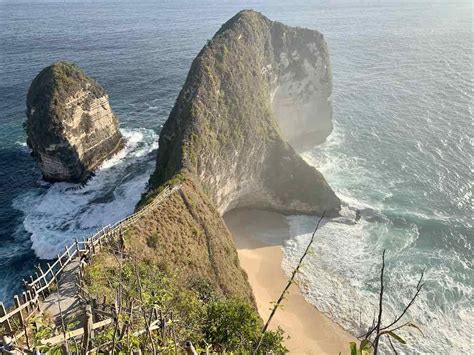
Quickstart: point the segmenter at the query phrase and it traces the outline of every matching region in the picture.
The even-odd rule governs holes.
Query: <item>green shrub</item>
[[[147,246],[151,248],[156,249],[158,245],[159,241],[159,235],[156,233],[149,235],[146,240]]]
[[[247,303],[239,300],[223,300],[211,302],[207,308],[207,314],[203,332],[206,342],[213,345],[213,350],[220,352],[236,352],[243,353],[252,351],[258,341],[261,334],[261,321],[258,314],[254,308]],[[283,338],[283,332],[280,328],[277,332],[269,331],[265,335],[259,350],[263,353],[271,351],[281,353],[288,351],[282,344]]]
[[[173,273],[147,261],[122,260],[120,263],[110,256],[95,257],[99,263],[94,263],[86,268],[86,284],[89,291],[94,297],[106,295],[108,300],[113,300],[119,287],[123,289],[122,306],[126,310],[127,300],[134,300],[134,305],[140,305],[140,311],[135,311],[131,317],[125,314],[119,316],[120,330],[124,323],[132,323],[131,333],[144,327],[143,312],[150,314],[156,309],[166,320],[166,331],[154,331],[153,336],[156,349],[164,352],[178,350],[176,344],[181,344],[185,341],[191,341],[199,351],[207,349],[220,352],[250,353],[261,335],[262,322],[255,308],[245,301],[234,299],[226,299],[216,293],[215,288],[208,280],[202,279],[192,280],[184,285],[178,282],[176,277]],[[283,330],[265,332],[260,349],[260,353],[267,352],[283,353],[287,351],[283,344]],[[131,351],[139,349],[150,351],[150,344],[145,334],[129,340],[123,339],[115,344],[118,350]],[[94,342],[95,346],[111,342],[114,333],[110,327],[96,332]]]
[[[207,342],[214,345],[214,350],[222,352],[227,351],[240,351],[251,350],[252,346],[256,338],[255,336],[258,332],[260,328],[260,320],[253,308],[246,303],[236,300],[230,300],[228,301],[218,301],[210,303],[207,309],[207,314],[204,326],[204,335]]]

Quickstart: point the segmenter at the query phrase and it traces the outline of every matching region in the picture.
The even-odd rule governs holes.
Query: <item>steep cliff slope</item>
[[[176,272],[182,283],[188,285],[202,281],[210,286],[217,293],[227,297],[235,297],[254,304],[253,295],[245,273],[240,267],[238,256],[229,231],[224,222],[210,200],[191,176],[181,175],[168,183],[173,184],[179,183],[181,187],[157,208],[129,229],[126,234],[127,252],[140,258],[162,264]]]
[[[51,181],[66,181],[79,182],[83,181],[104,161],[120,149],[124,141],[118,129],[117,119],[110,107],[107,94],[99,84],[85,75],[79,67],[74,64],[65,62],[57,62],[41,71],[31,84],[27,98],[27,122],[26,127],[28,138],[28,145],[33,149],[33,156],[38,160],[44,179]]]
[[[280,23],[271,21],[257,12],[247,10],[239,13],[227,22],[205,46],[194,61],[185,84],[161,133],[156,171],[151,181],[153,186],[159,186],[178,173],[185,171],[196,177],[221,214],[238,207],[252,207],[273,209],[285,213],[320,213],[335,214],[340,208],[340,201],[317,170],[307,164],[282,137],[295,141],[316,131],[325,136],[331,131],[329,94],[331,90],[331,78],[326,45],[322,35],[315,31],[288,27]]]

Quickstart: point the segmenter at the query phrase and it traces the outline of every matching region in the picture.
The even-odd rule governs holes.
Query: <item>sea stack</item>
[[[152,186],[160,186],[176,175],[184,173],[198,181],[221,215],[234,208],[248,207],[269,209],[284,213],[320,214],[336,215],[340,208],[340,201],[319,172],[304,161],[295,151],[293,144],[312,138],[314,144],[327,136],[331,130],[331,76],[327,47],[322,34],[313,30],[289,27],[270,20],[261,14],[251,10],[244,10],[225,23],[194,60],[184,86],[160,135],[156,172],[152,178]]]
[[[285,89],[279,92],[279,88],[295,85],[294,90],[301,82],[311,82],[314,87],[306,89],[314,95],[330,87],[329,68],[321,69],[323,53],[327,57],[327,50],[322,35],[315,31],[292,28],[270,20],[256,11],[242,11],[229,20],[204,47],[193,62],[186,81],[160,134],[156,169],[150,180],[149,189],[138,208],[154,200],[164,186],[177,186],[177,191],[128,228],[124,236],[131,254],[176,270],[183,284],[191,284],[200,279],[220,295],[244,299],[255,305],[255,301],[245,273],[241,268],[233,240],[221,215],[235,208],[250,207],[274,210],[282,213],[338,215],[340,201],[319,172],[303,160],[288,141],[282,120],[295,120],[294,116],[277,118],[274,99],[297,92]],[[320,124],[311,123],[315,131],[327,131],[330,121]],[[294,137],[301,136],[308,128],[300,127],[293,131]],[[327,78],[314,80],[313,75],[325,71]],[[305,93],[303,85],[299,92]],[[304,100],[296,96],[293,100]],[[327,107],[322,109],[327,115]]]
[[[32,150],[32,154],[38,162],[45,180],[50,181],[84,182],[103,161],[109,158],[123,147],[124,140],[118,128],[118,121],[109,104],[108,96],[103,88],[94,80],[87,76],[76,64],[60,61],[42,70],[33,81],[29,89],[27,97],[27,116],[26,129],[28,138],[27,143]]]

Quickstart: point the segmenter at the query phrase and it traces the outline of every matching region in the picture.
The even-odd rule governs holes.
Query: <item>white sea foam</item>
[[[418,334],[404,334],[413,346],[405,347],[401,351],[428,353],[435,352],[432,345],[437,344],[439,350],[448,346],[439,342],[451,339],[449,346],[457,353],[466,353],[469,349],[464,339],[469,339],[468,329],[473,320],[472,309],[469,305],[469,299],[472,299],[472,289],[459,280],[455,280],[447,267],[438,267],[441,263],[456,264],[463,268],[471,268],[453,254],[434,255],[417,250],[414,245],[418,237],[417,227],[397,228],[389,221],[369,222],[363,216],[357,224],[336,222],[325,223],[318,232],[312,254],[307,257],[298,277],[300,286],[307,300],[355,335],[361,335],[370,323],[377,309],[380,260],[383,249],[387,249],[387,268],[384,318],[387,324],[398,313],[411,296],[419,274],[423,267],[431,267],[426,276],[427,285],[405,320],[413,320],[424,330],[425,336]],[[288,219],[291,238],[284,245],[283,269],[289,274],[294,268],[310,239],[315,223],[315,219],[307,216],[290,216]],[[448,301],[446,298],[466,298],[462,303]],[[350,213],[344,216],[347,220],[351,217]],[[433,307],[433,302],[442,307]]]
[[[425,288],[405,319],[413,320],[424,330],[425,336],[415,333],[401,333],[412,344],[399,349],[402,353],[439,353],[449,348],[455,354],[468,353],[471,348],[466,340],[471,338],[468,330],[474,319],[472,306],[469,301],[473,296],[469,281],[455,278],[468,274],[473,267],[452,251],[427,251],[417,246],[420,234],[418,225],[407,221],[415,219],[447,222],[446,217],[435,214],[427,215],[415,210],[395,211],[383,202],[391,197],[389,180],[386,187],[375,184],[374,176],[377,172],[366,170],[359,161],[340,152],[337,144],[344,144],[345,133],[336,125],[333,139],[329,139],[324,145],[303,154],[304,159],[322,171],[341,199],[343,204],[340,218],[324,223],[317,234],[313,252],[306,259],[299,275],[299,284],[307,300],[342,326],[356,335],[362,334],[371,323],[377,309],[379,282],[379,273],[382,251],[387,249],[387,267],[384,318],[387,325],[409,300],[421,270],[427,268]],[[309,241],[316,221],[314,217],[302,216],[289,216],[288,220],[291,238],[284,245],[283,269],[288,273],[293,270]],[[360,210],[360,221],[355,222],[356,210]],[[366,192],[365,196],[358,197],[354,192]],[[458,275],[453,270],[465,270]],[[392,218],[394,214],[401,217]]]
[[[125,148],[113,157],[103,163],[91,180],[82,188],[75,184],[65,183],[55,183],[20,196],[13,202],[13,206],[25,214],[23,226],[31,235],[32,247],[38,257],[45,259],[52,258],[76,238],[81,239],[91,234],[97,230],[122,218],[133,212],[136,204],[145,188],[150,175],[154,167],[154,156],[149,153],[157,149],[158,143],[157,135],[153,131],[145,129],[136,129],[132,130],[121,130],[127,142]]]

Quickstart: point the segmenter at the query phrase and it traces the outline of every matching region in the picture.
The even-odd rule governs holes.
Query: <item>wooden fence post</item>
[[[190,341],[186,341],[184,345],[185,350],[187,355],[197,355],[197,353],[193,345]]]
[[[35,271],[34,279],[36,282],[34,285],[34,286],[36,289],[40,289],[42,287],[41,284],[40,275],[36,272]],[[40,292],[41,293],[35,292],[40,296],[42,296],[42,293]]]
[[[81,257],[81,254],[78,241],[76,237],[75,242],[75,244],[78,257]]]
[[[92,250],[92,254],[90,255],[95,255],[96,252],[94,240],[92,238],[91,242]]]
[[[3,324],[6,329],[6,331],[10,334],[12,331],[11,325],[9,319],[6,319]],[[0,317],[2,317],[6,315],[7,314],[3,303],[1,301],[0,304]]]
[[[30,306],[28,296],[25,290],[23,293],[22,291],[23,301],[24,303],[29,305],[26,308],[26,309],[28,313],[28,315],[30,310],[31,304]]]
[[[47,282],[46,275],[42,269],[41,264],[38,264],[37,269],[38,267],[38,269],[41,273],[41,275],[43,278],[45,282],[46,285]]]
[[[24,326],[23,324],[23,326],[25,334],[26,344],[28,349],[30,349],[30,343],[29,339],[27,326],[28,324],[27,320],[28,320],[30,314],[33,313],[33,310],[30,304],[29,303],[28,294],[25,292],[23,292],[22,295],[24,304],[28,304],[28,306],[26,308],[26,318],[23,319]],[[21,315],[23,311],[20,311],[20,313]]]
[[[97,313],[94,311],[98,309],[98,303],[96,298],[95,297],[91,299],[92,307],[91,305],[92,317],[92,321],[95,322],[98,320],[97,317]]]
[[[42,283],[44,280],[44,285],[48,284],[44,276],[43,270],[42,270],[40,265],[38,263],[37,268],[40,272],[40,274],[36,273],[35,272],[36,280],[40,279],[37,284],[38,284],[39,288],[43,288]],[[40,296],[44,297],[42,298],[46,300],[46,296],[45,291],[47,290],[43,290],[40,292]]]
[[[54,273],[49,262],[47,263],[48,269],[48,270],[45,276],[46,279],[46,275],[50,272],[52,276],[51,275],[51,280],[55,280],[55,278],[56,278]],[[50,290],[48,289],[47,288],[47,293],[48,295],[51,294]]]
[[[36,302],[33,302],[33,297],[34,299],[32,291],[29,288],[26,293],[27,293],[27,296],[30,303],[31,301],[30,306],[30,308],[32,312],[34,312],[36,308]]]
[[[23,310],[21,310],[18,312],[20,324],[22,329],[23,329],[26,339],[26,341],[28,348],[30,347],[28,334],[27,331],[27,325],[25,321],[25,318],[23,314]],[[18,295],[15,295],[14,297],[15,307],[17,308],[21,307],[22,304],[21,303]]]
[[[87,304],[85,310],[84,328],[83,343],[83,349],[86,350],[90,350],[91,342],[92,337],[93,339],[93,331],[92,327],[93,323],[92,314],[92,308],[90,304]]]
[[[20,324],[23,329],[25,324],[24,321],[23,311],[21,310],[18,312]],[[18,308],[21,306],[21,303],[18,295],[15,295],[14,298],[15,307]]]

